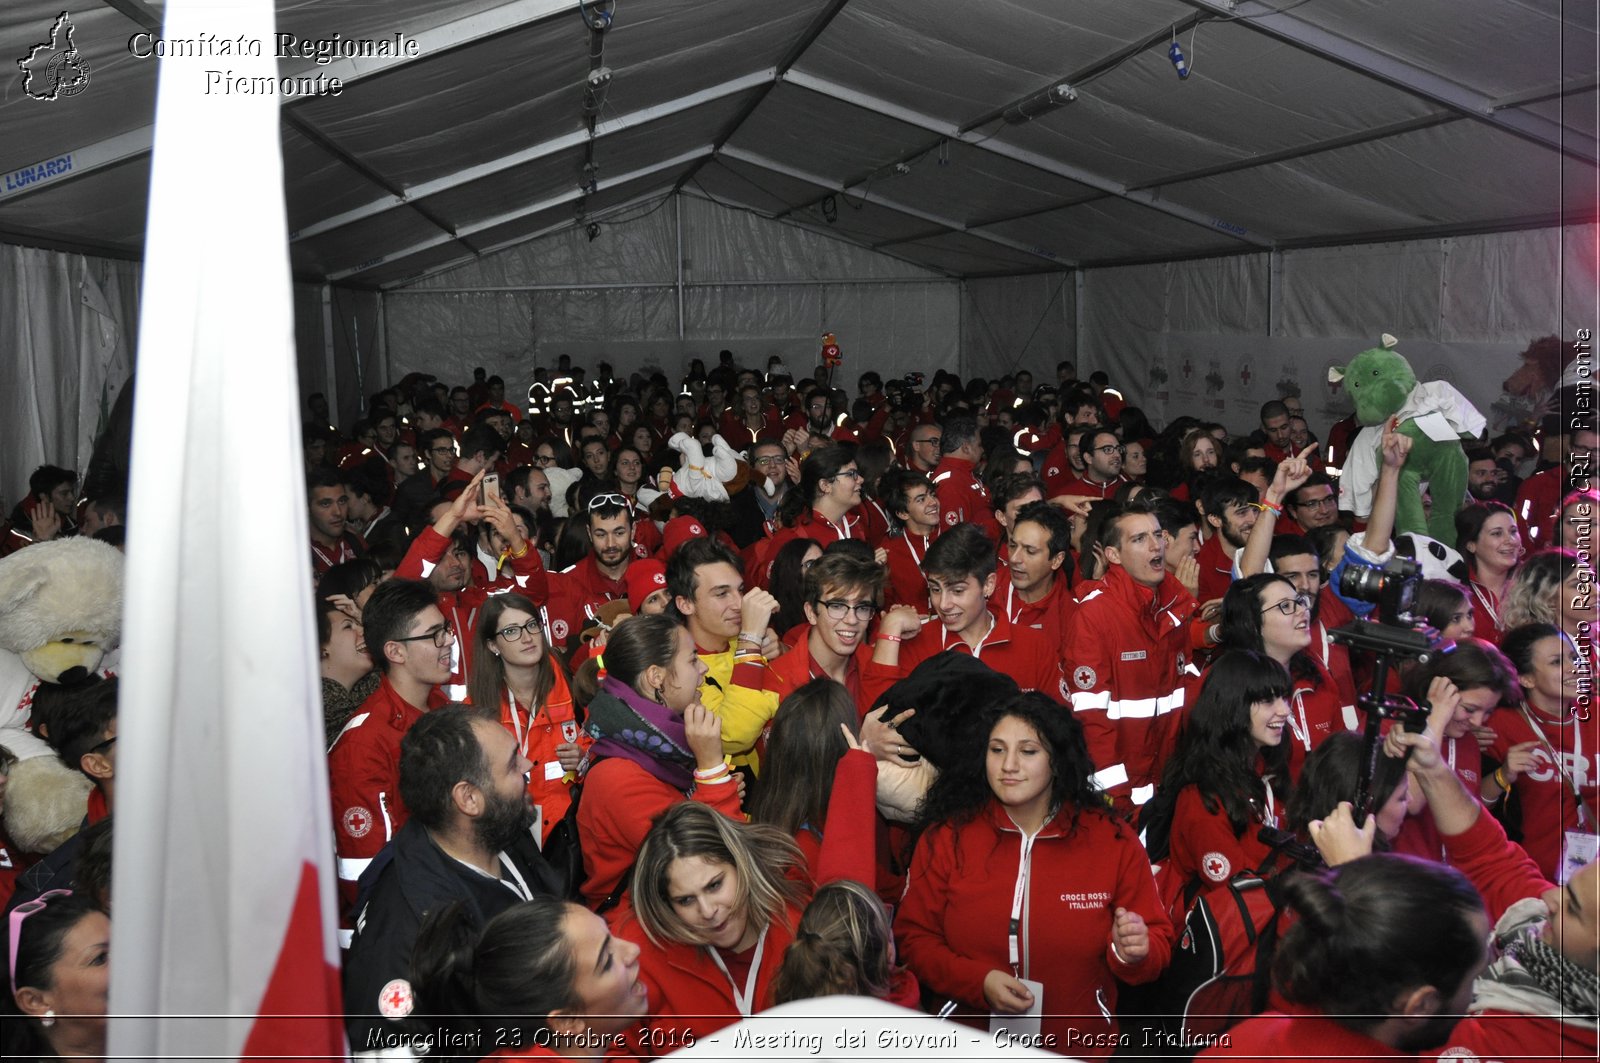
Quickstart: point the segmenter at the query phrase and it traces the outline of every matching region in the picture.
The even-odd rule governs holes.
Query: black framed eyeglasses
[[[1267,607],[1261,611],[1263,615],[1271,611],[1275,610],[1286,616],[1290,616],[1299,610],[1309,610],[1311,603],[1310,598],[1302,593],[1291,598],[1282,600]]]
[[[1298,501],[1294,504],[1300,508],[1310,508],[1319,509],[1331,507],[1336,503],[1335,495],[1331,494],[1315,499]]]
[[[830,618],[836,621],[843,620],[848,613],[852,613],[856,619],[863,622],[868,621],[878,612],[877,606],[870,602],[863,602],[853,603],[843,600],[829,600],[816,603],[823,609]]]
[[[517,641],[528,636],[542,635],[542,626],[539,619],[535,618],[523,624],[506,626],[495,631],[496,636],[508,642]]]
[[[1096,452],[1107,455],[1120,454],[1125,454],[1126,447],[1117,443],[1116,445],[1107,445],[1094,448]]]
[[[452,628],[447,624],[441,624],[418,635],[397,638],[390,640],[403,643],[415,641],[431,640],[436,647],[443,648],[455,639],[455,634]]]

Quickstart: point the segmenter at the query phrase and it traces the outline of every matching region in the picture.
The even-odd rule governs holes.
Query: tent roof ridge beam
[[[157,33],[162,27],[162,15],[138,0],[101,0],[105,5],[117,11],[146,30]]]
[[[1132,191],[1114,180],[971,131],[963,132],[955,125],[804,73],[791,71],[783,79],[806,89],[880,114],[1055,175],[1099,190],[1116,197],[1259,247],[1270,248],[1274,242],[1267,237],[1253,233],[1234,223],[1171,203],[1148,191]]]
[[[776,76],[770,84],[734,116],[714,141],[714,149],[711,159],[737,133],[761,105],[773,88],[825,31],[849,0],[829,0],[827,7],[820,11],[786,52],[776,67]],[[707,160],[703,160],[682,176],[671,191],[677,195],[697,174]]]
[[[1290,161],[1464,120],[1459,114],[1452,111],[1434,113],[1326,140],[1313,142],[1275,152],[1251,156],[1189,171],[1162,176],[1130,188],[1137,190],[1157,188],[1246,170],[1261,166]]]
[[[395,28],[418,43],[418,56],[340,58],[326,65],[306,64],[303,69],[285,70],[285,77],[319,72],[330,78],[337,77],[346,86],[447,51],[573,11],[571,0],[513,0],[507,4],[426,29]],[[151,124],[34,161],[36,165],[67,156],[72,165],[61,174],[9,190],[0,182],[0,202],[19,198],[150,152],[155,128]],[[279,96],[284,113],[293,113],[292,105],[308,98]]]
[[[864,201],[929,223],[951,232],[958,232],[1043,259],[1062,267],[1073,268],[1075,263],[1043,247],[1031,245],[994,234],[971,230],[962,224],[919,209],[869,191],[855,197]],[[763,169],[832,190],[838,194],[850,195],[845,187],[822,176],[808,173],[742,149],[724,147],[719,154]]]
[[[574,187],[559,194],[517,209],[459,227],[450,235],[430,238],[395,251],[385,253],[347,268],[331,272],[326,276],[329,282],[343,281],[380,265],[386,265],[463,238],[581,199],[585,195],[579,188]],[[643,178],[688,163],[712,152],[712,146],[707,144],[646,167],[598,181],[596,192]],[[528,239],[524,237],[512,243]]]
[[[377,286],[378,290],[386,292],[402,291],[417,282],[457,268],[476,260],[575,226],[578,222],[574,219],[556,223],[530,234],[487,246],[469,255],[465,255],[445,263],[397,280],[382,283]],[[663,191],[657,190],[634,198],[608,209],[604,215],[598,217],[602,221],[613,212],[629,209],[663,196]],[[505,289],[479,288],[478,291],[496,291]],[[435,289],[416,289],[419,294],[429,292]],[[602,287],[597,285],[574,285],[587,288]],[[670,281],[665,287],[675,287]],[[455,289],[437,289],[442,292]]]
[[[1484,123],[1591,165],[1600,161],[1595,139],[1531,112],[1495,109],[1493,99],[1481,92],[1360,43],[1351,40],[1255,0],[1215,0],[1181,0],[1187,4],[1227,19],[1240,21],[1251,29]]]
[[[586,142],[673,115],[772,82],[776,79],[776,68],[768,68],[677,99],[606,119],[598,123],[594,134],[582,129],[550,139],[522,150],[460,170],[446,176],[414,185],[396,195],[384,197],[314,222],[290,234],[291,242],[303,240],[460,186],[475,180],[582,145]]]
[[[1570,79],[1554,86],[1547,86],[1495,98],[1490,101],[1491,110],[1498,111],[1508,108],[1521,107],[1546,101],[1570,94],[1586,91],[1600,85],[1600,75],[1589,75],[1582,77]]]
[[[1068,74],[1065,78],[1052,81],[1050,85],[1065,83],[1075,86],[1111,70],[1129,58],[1142,52],[1165,39],[1173,32],[1182,33],[1209,17],[1198,12],[1169,27],[1158,30]],[[966,124],[960,128],[967,131],[980,127],[1000,118],[1010,105],[991,111],[988,116]],[[948,138],[940,137],[924,147],[902,155],[897,162],[927,154]],[[851,182],[851,186],[867,181],[880,171],[894,164],[889,163],[865,174]],[[816,200],[782,212],[780,218],[815,204]],[[1014,103],[1030,97],[1024,96]]]

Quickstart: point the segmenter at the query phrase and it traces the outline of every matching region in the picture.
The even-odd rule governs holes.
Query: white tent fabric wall
[[[85,472],[103,411],[108,413],[130,373],[138,324],[139,266],[133,262],[0,245],[0,426],[0,495],[8,506],[26,495],[28,473],[45,462]]]
[[[1275,261],[1267,254],[1085,271],[1079,373],[1104,368],[1127,397],[1159,422],[1185,412],[1240,427],[1250,424],[1260,403],[1295,388],[1304,396],[1316,430],[1349,411],[1347,400],[1326,384],[1326,366],[1343,363],[1387,332],[1395,335],[1421,378],[1450,380],[1488,415],[1500,395],[1500,383],[1517,365],[1516,355],[1536,336],[1554,333],[1570,338],[1598,320],[1595,225],[1408,242],[1282,252]]]
[[[422,370],[450,380],[468,379],[475,365],[504,376],[512,387],[530,379],[534,365],[553,365],[558,354],[567,353],[591,368],[603,354],[620,373],[651,365],[676,375],[693,356],[711,359],[725,346],[750,363],[780,354],[796,373],[808,373],[817,362],[823,331],[837,334],[848,374],[872,368],[887,376],[956,368],[960,334],[960,282],[814,231],[683,194],[633,212],[633,218],[604,221],[596,240],[571,229],[511,248],[384,293],[387,379]],[[677,267],[680,210],[683,266],[681,337]]]
[[[1054,381],[1057,362],[1076,358],[1076,275],[1068,271],[1014,277],[969,279],[966,283],[962,302],[961,373],[964,378],[979,376],[992,379],[1025,368],[1033,372],[1036,384]]]

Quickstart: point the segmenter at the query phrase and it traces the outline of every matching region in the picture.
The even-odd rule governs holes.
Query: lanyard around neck
[[[768,928],[764,927],[760,933],[751,961],[742,993],[716,948],[712,946],[705,946],[715,964],[727,979],[732,990],[736,1007],[741,1015],[750,1016],[753,1012],[753,1003],[756,985],[762,959]]]

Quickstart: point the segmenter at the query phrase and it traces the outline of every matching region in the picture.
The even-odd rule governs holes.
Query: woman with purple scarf
[[[707,671],[686,628],[664,615],[638,616],[622,621],[609,636],[603,654],[603,680],[588,708],[587,730],[595,739],[577,824],[582,841],[585,880],[581,893],[594,908],[617,892],[655,818],[674,804],[687,800],[699,801],[734,819],[743,820],[740,785],[723,758],[720,718],[699,702],[700,683]]]

